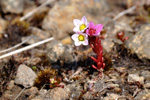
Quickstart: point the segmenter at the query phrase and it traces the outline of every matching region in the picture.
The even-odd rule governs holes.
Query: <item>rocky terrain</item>
[[[150,0],[0,0],[0,55],[0,100],[150,100],[150,23]],[[101,73],[101,77],[99,77],[99,72],[91,67],[92,64],[96,64],[90,58],[91,55],[96,56],[93,52],[90,46],[85,46],[75,47],[74,43],[71,38],[71,35],[74,34],[73,29],[74,28],[73,19],[80,19],[85,15],[89,21],[92,21],[96,24],[103,24],[104,26],[101,34],[104,38],[102,41],[104,55],[104,61],[106,65],[103,72]],[[54,39],[48,42],[33,48],[2,58],[1,57],[3,55],[13,51],[36,43],[40,41],[45,40],[54,36]],[[128,39],[123,42],[117,36],[118,32],[123,32]]]

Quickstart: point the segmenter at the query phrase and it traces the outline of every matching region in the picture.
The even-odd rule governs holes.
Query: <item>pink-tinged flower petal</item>
[[[95,24],[91,21],[89,24],[89,29],[86,30],[86,34],[88,34],[90,36],[96,36],[100,35],[100,31],[102,30],[103,26],[102,24],[93,25]]]
[[[81,43],[84,45],[88,45],[88,40],[87,39]]]
[[[79,31],[80,32],[76,32],[76,34],[83,34],[83,33]]]
[[[91,35],[96,36],[100,35],[100,33],[100,32],[97,33]]]
[[[81,42],[77,41],[75,41],[75,46],[80,46],[81,44]]]
[[[87,28],[88,28],[90,23],[88,21],[86,24]]]
[[[78,25],[82,24],[80,20],[78,19],[74,19],[73,22],[75,26],[80,26]]]
[[[103,27],[103,25],[102,24],[99,24],[95,25],[95,28],[98,29],[102,29]]]
[[[91,21],[89,24],[89,28],[94,28],[94,23]]]
[[[94,27],[95,29],[96,27],[96,34],[100,32],[102,30],[103,26],[102,24],[99,24]]]
[[[90,35],[89,34],[89,29],[87,29],[86,32],[86,34]]]
[[[76,26],[73,30],[75,32],[80,32],[79,27],[80,26]]]
[[[86,27],[83,32],[82,30],[83,33],[89,26],[89,23],[87,21],[86,26]]]
[[[83,16],[81,20],[81,22],[84,22],[82,23],[87,24],[87,20],[85,16]]]
[[[88,39],[88,35],[85,33],[84,32],[85,39]]]
[[[86,28],[80,31],[81,32],[83,33],[84,32]]]
[[[70,37],[75,41],[78,39],[79,34],[74,34]]]

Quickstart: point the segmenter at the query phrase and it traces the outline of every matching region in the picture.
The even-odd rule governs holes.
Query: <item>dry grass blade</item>
[[[50,84],[44,84],[40,90],[40,91],[47,85],[52,85]]]
[[[40,10],[38,9],[40,9],[45,6],[55,1],[56,0],[48,0],[41,5],[35,9],[28,13],[24,16],[20,18],[20,21],[24,21],[25,20],[34,14]]]
[[[71,74],[70,79],[74,77],[80,73],[80,71],[81,73],[83,69],[80,67],[79,67],[76,72],[72,75]]]
[[[18,94],[14,100],[18,100],[17,99],[23,92],[26,88],[23,88],[21,92]]]
[[[1,56],[0,55],[0,59],[2,59],[9,56],[22,52],[33,48],[40,45],[50,41],[54,39],[52,36],[51,38],[49,38],[47,39],[33,44],[20,49],[18,49],[9,53],[5,54]]]
[[[20,43],[14,46],[4,50],[1,50],[0,53],[2,53],[10,51],[20,46],[25,43],[33,37],[31,36],[27,38],[27,39]]]
[[[136,9],[136,6],[131,6],[133,7],[126,9],[128,10],[125,10],[120,13],[114,18],[113,17],[113,21],[115,21],[126,14],[131,12]]]

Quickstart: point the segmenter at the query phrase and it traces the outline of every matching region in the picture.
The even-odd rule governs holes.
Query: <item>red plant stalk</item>
[[[100,71],[103,69],[104,69],[105,65],[103,55],[103,48],[101,44],[101,38],[97,37],[92,37],[94,36],[90,37],[89,36],[89,41],[90,45],[94,52],[94,53],[98,54],[97,55],[95,59],[92,55],[90,58],[94,61],[95,61],[97,66],[93,65],[91,66],[94,68]]]
[[[121,40],[123,42],[125,42],[128,38],[129,37],[124,37],[125,33],[124,35],[124,31],[119,32],[117,34],[117,38]]]

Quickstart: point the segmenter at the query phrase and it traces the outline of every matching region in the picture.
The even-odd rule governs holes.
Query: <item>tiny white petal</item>
[[[88,40],[86,40],[81,43],[84,45],[88,45]]]
[[[79,39],[78,38],[79,34],[74,34],[70,37],[75,41]]]
[[[86,35],[85,33],[84,35],[87,40],[88,36],[87,33]]]
[[[89,26],[89,22],[86,23],[86,28],[90,27]]]
[[[73,22],[75,26],[78,26],[82,24],[80,20],[78,19],[74,19]]]
[[[83,16],[81,20],[82,23],[87,24],[87,20],[85,16]]]
[[[77,27],[74,27],[73,31],[76,32],[80,32],[79,27],[80,26],[75,26]]]
[[[82,30],[80,31],[83,32],[84,32],[85,29],[84,29]]]
[[[75,41],[75,46],[80,46],[82,42],[78,41]]]

